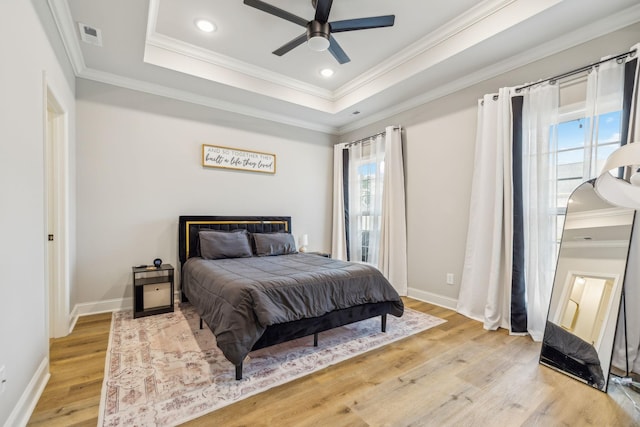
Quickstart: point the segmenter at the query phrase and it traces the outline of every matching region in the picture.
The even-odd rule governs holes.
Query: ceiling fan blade
[[[328,21],[330,12],[332,5],[332,0],[317,0],[316,5],[316,9],[315,20],[325,24]]]
[[[255,8],[270,14],[281,18],[289,21],[296,24],[306,27],[308,22],[307,20],[290,13],[286,11],[266,3],[260,0],[244,0],[244,4]]]
[[[382,16],[363,18],[353,19],[331,22],[330,23],[332,33],[375,28],[394,26],[395,15],[386,15]]]
[[[274,51],[272,53],[278,56],[281,56],[307,41],[307,36],[305,32],[303,34],[287,43]]]
[[[330,36],[330,45],[328,49],[329,51],[340,64],[344,64],[350,62],[350,59],[338,43],[333,36]]]

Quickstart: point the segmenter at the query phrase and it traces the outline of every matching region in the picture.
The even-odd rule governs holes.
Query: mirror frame
[[[615,273],[594,273],[578,271],[574,268],[568,268],[566,277],[560,279],[563,285],[562,290],[562,295],[567,296],[569,289],[565,289],[576,275],[591,276],[603,279],[613,279],[619,290],[617,300],[611,301],[605,319],[615,319],[615,324],[612,333],[607,338],[611,340],[608,366],[603,366],[600,362],[600,353],[596,351],[594,346],[575,335],[567,331],[561,326],[550,320],[551,312],[554,300],[554,293],[558,291],[557,285],[559,280],[557,276],[560,265],[560,258],[567,242],[565,241],[567,220],[570,213],[570,204],[568,205],[557,257],[553,283],[546,317],[547,321],[540,354],[539,363],[556,371],[564,374],[603,392],[607,393],[616,332],[620,325],[620,314],[624,296],[624,291],[629,260],[630,247],[636,215],[636,211],[630,208],[620,208],[601,198],[595,190],[595,178],[581,184],[573,191],[569,199],[573,198],[577,191],[587,185],[591,187],[595,196],[610,207],[623,209],[629,211],[631,218],[623,270]],[[559,336],[573,340],[578,347],[587,350],[586,346],[590,346],[597,355],[604,382],[602,386],[592,383],[593,376],[583,378],[558,366],[548,357],[550,352],[558,353],[560,358],[564,357],[566,362],[565,368],[576,361],[570,355],[564,354],[558,349],[545,344],[553,340],[558,340]],[[605,338],[605,329],[600,334],[600,340]],[[556,305],[563,303],[561,298]],[[611,294],[611,298],[616,298],[615,294]],[[556,328],[549,328],[550,323]]]

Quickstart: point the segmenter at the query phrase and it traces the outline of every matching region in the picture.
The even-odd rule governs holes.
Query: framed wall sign
[[[276,170],[276,158],[275,154],[236,149],[227,147],[202,144],[202,166],[209,167],[242,170],[275,174]]]

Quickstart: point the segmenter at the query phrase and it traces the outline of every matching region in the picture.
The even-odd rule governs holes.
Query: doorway
[[[69,333],[69,310],[67,262],[67,222],[68,214],[66,206],[67,171],[66,154],[68,144],[67,115],[57,98],[45,81],[46,92],[45,149],[45,169],[44,174],[45,180],[46,234],[45,239],[46,243],[45,270],[47,304],[46,308],[48,312],[46,317],[49,325],[49,338],[55,338],[65,336]]]
[[[614,280],[610,278],[595,276],[572,274],[570,280],[570,287],[568,298],[565,302],[560,326],[589,343],[598,350],[602,336],[604,321],[611,307],[614,287]]]

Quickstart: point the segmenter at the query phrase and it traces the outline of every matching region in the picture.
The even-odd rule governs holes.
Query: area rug
[[[307,337],[252,352],[244,363],[243,379],[236,382],[234,367],[223,355],[216,345],[215,338],[208,328],[199,329],[199,318],[191,304],[180,304],[176,312],[134,319],[131,311],[113,312],[99,414],[98,426],[173,426],[198,417],[227,405],[358,355],[443,323],[442,319],[406,308],[402,318],[388,316],[386,333],[380,332],[380,316],[319,334],[319,347],[313,347],[313,337]]]

